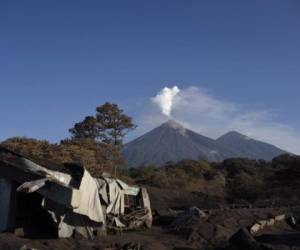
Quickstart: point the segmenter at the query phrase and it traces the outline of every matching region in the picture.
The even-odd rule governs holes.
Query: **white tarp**
[[[85,170],[81,182],[79,190],[80,190],[81,196],[80,203],[78,208],[74,209],[74,212],[77,213],[88,216],[93,221],[101,223],[105,223],[105,219],[103,213],[101,204],[99,196],[98,188],[95,180],[89,173],[89,172]]]

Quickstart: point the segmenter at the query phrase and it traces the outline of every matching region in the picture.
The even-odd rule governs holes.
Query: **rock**
[[[275,223],[275,219],[272,218],[266,221],[268,222],[266,223],[268,227],[269,226],[273,226]]]
[[[285,214],[281,214],[283,215],[279,215],[275,217],[275,221],[284,221],[286,217]]]
[[[257,223],[255,224],[250,228],[250,232],[252,235],[257,233],[262,227],[260,224]]]
[[[192,206],[194,207],[190,207],[188,210],[188,213],[192,215],[194,215],[200,217],[206,217],[206,213],[197,207],[196,206]]]
[[[261,226],[261,228],[265,227],[267,223],[265,220],[260,220],[262,221],[258,221],[258,224],[262,225]]]

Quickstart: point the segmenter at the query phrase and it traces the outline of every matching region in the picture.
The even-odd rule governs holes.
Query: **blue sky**
[[[143,120],[141,110],[148,110],[147,106],[153,97],[165,86],[171,87],[177,85],[183,92],[194,86],[222,104],[229,102],[240,108],[240,113],[261,112],[268,111],[269,127],[280,125],[293,131],[290,136],[298,139],[298,129],[300,125],[299,111],[300,71],[300,1],[261,0],[255,1],[207,1],[189,0],[113,1],[60,1],[2,1],[0,3],[0,113],[1,117],[0,130],[0,141],[12,136],[25,136],[45,139],[55,142],[68,136],[68,128],[86,115],[93,114],[96,106],[108,101],[117,103],[143,127]],[[252,136],[264,139],[261,132]],[[193,120],[191,127],[197,127]]]

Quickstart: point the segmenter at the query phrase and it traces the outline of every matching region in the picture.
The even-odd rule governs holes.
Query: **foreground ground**
[[[0,249],[30,249],[32,248],[44,250],[57,249],[118,249],[154,249],[158,250],[169,249],[230,249],[243,249],[236,245],[229,245],[228,240],[239,228],[248,226],[261,219],[265,219],[276,214],[282,213],[285,209],[284,208],[270,209],[250,209],[245,208],[241,209],[236,209],[225,211],[215,211],[206,218],[193,218],[185,223],[180,224],[173,227],[169,226],[155,225],[152,229],[135,232],[125,232],[105,237],[92,241],[81,239],[27,239],[16,237],[13,233],[0,234]],[[257,241],[268,249],[300,249],[300,233],[291,228],[288,224],[282,222],[271,228],[267,228],[256,237]]]
[[[259,208],[243,207],[233,207],[228,205],[214,206],[214,202],[205,200],[205,199],[194,194],[171,190],[158,190],[149,188],[153,202],[154,224],[152,228],[138,231],[115,233],[93,241],[78,238],[66,239],[28,239],[17,236],[11,233],[0,234],[0,249],[39,249],[43,250],[58,249],[82,249],[86,250],[91,249],[122,249],[126,250],[133,249],[151,249],[155,250],[172,249],[176,250],[199,249],[246,249],[238,245],[240,243],[232,244],[229,239],[240,229],[249,227],[257,221],[275,217],[280,214],[291,214],[294,210],[298,210],[298,207],[263,207]],[[261,248],[258,249],[300,249],[300,233],[284,221],[271,227],[267,227],[255,237]],[[184,215],[183,210],[192,206],[193,204],[204,210],[208,216],[202,217],[194,215],[188,216]]]
[[[158,169],[151,167],[131,170],[123,175],[121,179],[129,183],[145,186],[149,192],[154,219],[153,228],[136,231],[112,233],[93,241],[78,238],[64,239],[31,239],[19,237],[12,233],[0,234],[0,249],[46,249],[76,249],[137,250],[146,249],[160,250],[165,249],[182,250],[203,249],[216,250],[257,249],[300,249],[300,233],[298,225],[300,212],[300,157],[286,155],[273,160],[272,162],[256,161],[245,159],[229,159],[221,163],[210,164],[203,161],[183,161],[176,164],[170,164]],[[258,221],[270,219],[282,214],[295,216],[296,225],[284,220],[267,227],[253,236],[245,234],[252,225]],[[191,207],[196,207],[202,210],[206,215],[187,212]]]

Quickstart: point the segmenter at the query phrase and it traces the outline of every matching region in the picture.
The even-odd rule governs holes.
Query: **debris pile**
[[[198,220],[200,218],[204,218],[207,216],[205,212],[194,206],[195,207],[189,207],[191,208],[185,210],[185,211],[178,214],[176,219],[173,221],[169,227],[172,231],[179,231],[183,228],[187,226],[191,225],[194,220]]]
[[[249,232],[253,235],[257,234],[258,232],[262,230],[266,227],[271,227],[275,225],[275,223],[276,223],[280,222],[285,221],[286,217],[285,214],[280,214],[282,215],[278,215],[273,218],[270,218],[266,220],[261,220],[257,222],[253,225],[251,226]]]
[[[36,234],[40,231],[34,222],[43,228],[51,229],[52,233],[45,236],[55,235],[61,238],[66,238],[78,234],[90,240],[106,233],[107,229],[116,229],[120,230],[135,229],[142,227],[152,227],[152,217],[149,197],[146,189],[134,186],[129,186],[121,180],[112,178],[104,173],[101,178],[93,178],[87,170],[80,166],[67,164],[61,165],[44,161],[34,161],[0,146],[0,200],[2,205],[0,209],[0,232],[22,229],[25,234]]]

